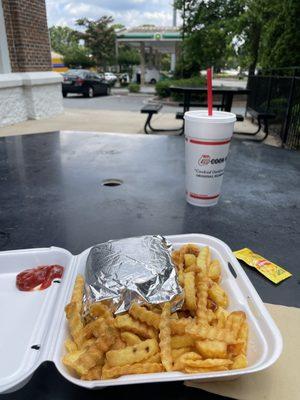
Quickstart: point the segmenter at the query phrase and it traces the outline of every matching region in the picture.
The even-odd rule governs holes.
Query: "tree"
[[[248,75],[253,75],[260,58],[261,50],[261,45],[263,38],[266,23],[270,17],[268,10],[268,0],[241,0],[241,5],[244,11],[235,19],[234,23],[236,34],[236,41],[237,53],[242,67],[248,67]],[[274,3],[275,0],[272,3],[272,8]]]
[[[285,1],[273,0],[271,6],[268,7],[269,18],[265,26],[265,34],[262,43],[261,66],[265,68],[272,68],[298,66],[300,65],[300,32],[299,28],[300,24],[300,4],[299,0],[293,0]]]
[[[113,63],[115,56],[115,34],[114,27],[111,25],[113,21],[112,17],[104,16],[94,21],[87,18],[83,18],[76,21],[77,25],[85,28],[85,31],[81,33],[81,37],[85,42],[85,46],[90,49],[91,54],[97,65],[102,66],[105,70],[108,63]]]
[[[182,63],[182,76],[187,75],[196,74],[202,69],[212,64],[217,71],[226,65],[226,58],[230,55],[234,55],[233,39],[235,32],[233,29],[233,21],[243,10],[241,0],[177,0],[176,7],[180,9],[182,13],[183,23],[183,47],[181,65]]]
[[[134,49],[127,45],[123,45],[119,47],[119,52],[118,59],[117,61],[120,67],[121,71],[129,69],[130,71],[133,65],[138,65],[140,62],[140,58],[138,50]]]
[[[95,66],[95,62],[92,58],[89,51],[90,50],[85,47],[80,45],[74,45],[68,49],[65,53],[63,59],[64,59],[64,63],[67,67],[72,68],[89,68],[93,66]]]
[[[79,41],[79,36],[78,32],[68,27],[57,26],[53,26],[49,28],[50,39],[51,41],[51,46],[53,50],[63,55],[68,51],[71,46],[78,45]]]

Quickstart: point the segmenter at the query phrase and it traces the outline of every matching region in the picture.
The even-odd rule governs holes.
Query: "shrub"
[[[174,85],[177,86],[188,86],[192,87],[203,86],[207,83],[205,77],[191,77],[193,78],[183,79],[172,79],[160,81],[156,84],[156,93],[157,93],[159,97],[164,98],[172,96],[172,99],[180,101],[181,99],[182,101],[182,95],[174,93],[172,95],[170,88],[170,86]]]
[[[175,81],[169,80],[162,80],[158,82],[157,82],[155,86],[156,92],[159,97],[163,98],[170,97],[171,93],[170,89],[170,85]]]
[[[129,92],[132,93],[138,93],[140,90],[140,85],[136,83],[130,83],[128,86]]]

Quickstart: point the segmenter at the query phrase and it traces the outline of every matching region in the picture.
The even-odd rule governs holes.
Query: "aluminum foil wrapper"
[[[171,245],[162,236],[143,236],[117,240],[112,240],[92,247],[87,259],[85,273],[86,285],[85,300],[86,306],[99,301],[108,300],[112,307],[114,313],[119,313],[128,310],[132,302],[156,304],[171,301],[173,310],[181,308],[183,301],[183,292],[178,282],[176,270],[171,258],[170,251]]]

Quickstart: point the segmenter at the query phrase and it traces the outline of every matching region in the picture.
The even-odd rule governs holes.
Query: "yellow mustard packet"
[[[235,254],[236,258],[243,261],[248,265],[255,268],[262,274],[274,283],[277,284],[286,279],[293,275],[292,274],[276,264],[266,259],[260,255],[255,253],[248,248],[244,248],[233,252]]]

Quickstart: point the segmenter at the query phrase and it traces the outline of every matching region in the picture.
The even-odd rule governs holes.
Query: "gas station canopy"
[[[124,42],[132,46],[136,47],[140,47],[140,43],[144,43],[145,47],[151,47],[155,50],[157,50],[161,53],[175,53],[175,47],[176,43],[182,41],[182,37],[179,27],[168,27],[146,26],[139,26],[127,29],[125,28],[117,32],[117,42],[121,43]]]
[[[141,26],[129,28],[128,29],[124,28],[120,30],[116,33],[117,38],[116,41],[116,52],[118,55],[118,45],[123,43],[139,49],[140,55],[141,85],[145,84],[145,52],[150,53],[152,57],[154,66],[158,67],[159,62],[155,61],[159,59],[159,54],[171,54],[171,70],[175,70],[176,56],[178,49],[178,43],[182,41],[182,36],[179,27],[145,26]]]

